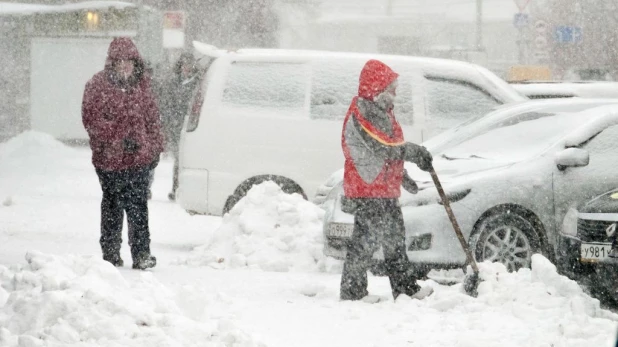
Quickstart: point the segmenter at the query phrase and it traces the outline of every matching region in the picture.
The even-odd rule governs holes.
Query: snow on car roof
[[[351,58],[368,59],[403,60],[409,61],[412,60],[419,63],[430,64],[439,64],[446,67],[459,67],[463,66],[472,67],[477,67],[473,64],[462,61],[435,58],[412,56],[393,55],[364,53],[309,50],[277,49],[248,48],[236,49],[223,49],[198,41],[194,41],[193,45],[196,51],[201,54],[213,57],[218,57],[235,54],[242,55],[260,57],[260,56],[269,57],[276,56],[280,58],[288,58],[292,59],[305,58],[336,58],[340,57]]]
[[[537,95],[560,95],[569,96],[592,97],[601,97],[618,98],[618,82],[603,82],[572,83],[568,82],[545,82],[519,83],[512,83],[511,86],[520,92],[528,96]]]

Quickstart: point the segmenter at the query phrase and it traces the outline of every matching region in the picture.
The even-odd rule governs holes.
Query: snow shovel
[[[477,297],[478,293],[478,286],[480,282],[479,271],[477,264],[465,239],[462,233],[458,223],[452,210],[448,199],[439,180],[434,168],[432,165],[429,172],[436,187],[456,234],[467,257],[467,263],[471,265],[473,273],[468,275],[464,278],[463,286],[465,293],[473,297]]]

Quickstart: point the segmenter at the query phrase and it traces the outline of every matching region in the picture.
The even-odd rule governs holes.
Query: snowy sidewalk
[[[618,324],[618,316],[600,308],[598,302],[584,294],[577,284],[557,274],[553,265],[540,256],[534,258],[533,269],[510,274],[498,265],[483,265],[483,281],[477,300],[462,294],[460,285],[443,286],[431,281],[423,282],[436,290],[432,296],[422,301],[403,298],[393,303],[386,277],[370,277],[370,292],[388,299],[379,304],[338,301],[339,274],[337,262],[324,258],[320,251],[319,210],[297,197],[280,194],[275,187],[263,185],[253,190],[250,198],[225,218],[190,216],[165,198],[171,184],[172,162],[166,159],[158,166],[154,187],[154,199],[149,203],[154,253],[160,264],[151,272],[132,271],[129,266],[118,269],[101,260],[98,244],[100,189],[90,162],[89,149],[67,147],[42,134],[27,133],[0,145],[0,346],[372,346],[614,346]],[[126,240],[121,254],[130,263]]]

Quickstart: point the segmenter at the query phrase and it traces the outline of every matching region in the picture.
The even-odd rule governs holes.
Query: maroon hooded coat
[[[95,168],[106,171],[115,171],[145,167],[153,163],[163,150],[163,139],[158,108],[150,85],[150,81],[144,73],[144,63],[134,43],[129,38],[115,38],[110,45],[104,70],[94,75],[86,85],[82,103],[82,120],[90,139],[90,146],[92,150],[92,162]],[[135,64],[134,74],[127,81],[117,78],[112,66],[116,60],[133,60]],[[130,140],[138,145],[138,149],[134,151],[126,151],[124,144],[125,140]]]

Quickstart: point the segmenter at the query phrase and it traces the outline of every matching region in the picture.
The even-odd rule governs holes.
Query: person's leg
[[[126,210],[129,229],[129,243],[133,260],[133,268],[141,268],[152,267],[156,264],[154,258],[150,253],[150,235],[148,221],[148,208],[147,199],[149,168],[143,168],[130,171],[125,198],[126,204],[125,208]]]
[[[123,266],[123,262],[120,256],[120,250],[122,242],[123,209],[121,202],[121,195],[122,185],[119,181],[119,174],[115,172],[96,170],[101,186],[103,195],[101,205],[101,232],[100,243],[103,255],[103,259],[110,262],[115,266]]]
[[[148,184],[147,199],[150,200],[152,199],[152,189],[151,189],[154,179],[155,170],[154,169],[150,169],[148,175]]]
[[[405,239],[405,227],[401,209],[397,200],[390,200],[385,200],[385,209],[382,219],[384,228],[383,238],[381,243],[384,251],[385,264],[393,295],[395,299],[401,294],[412,296],[418,292],[421,288],[417,283],[414,275],[406,252]]]
[[[340,300],[359,300],[368,295],[367,286],[368,286],[367,275],[368,268],[370,267],[371,258],[376,249],[377,241],[373,234],[375,226],[374,223],[376,217],[371,205],[365,204],[364,206],[360,206],[355,213],[354,231],[351,240],[348,242],[346,258],[344,262],[340,288]]]
[[[175,201],[176,197],[176,192],[178,187],[179,181],[178,183],[179,165],[179,158],[178,145],[175,145],[174,156],[173,178],[172,190],[169,194],[168,197],[170,200]]]

